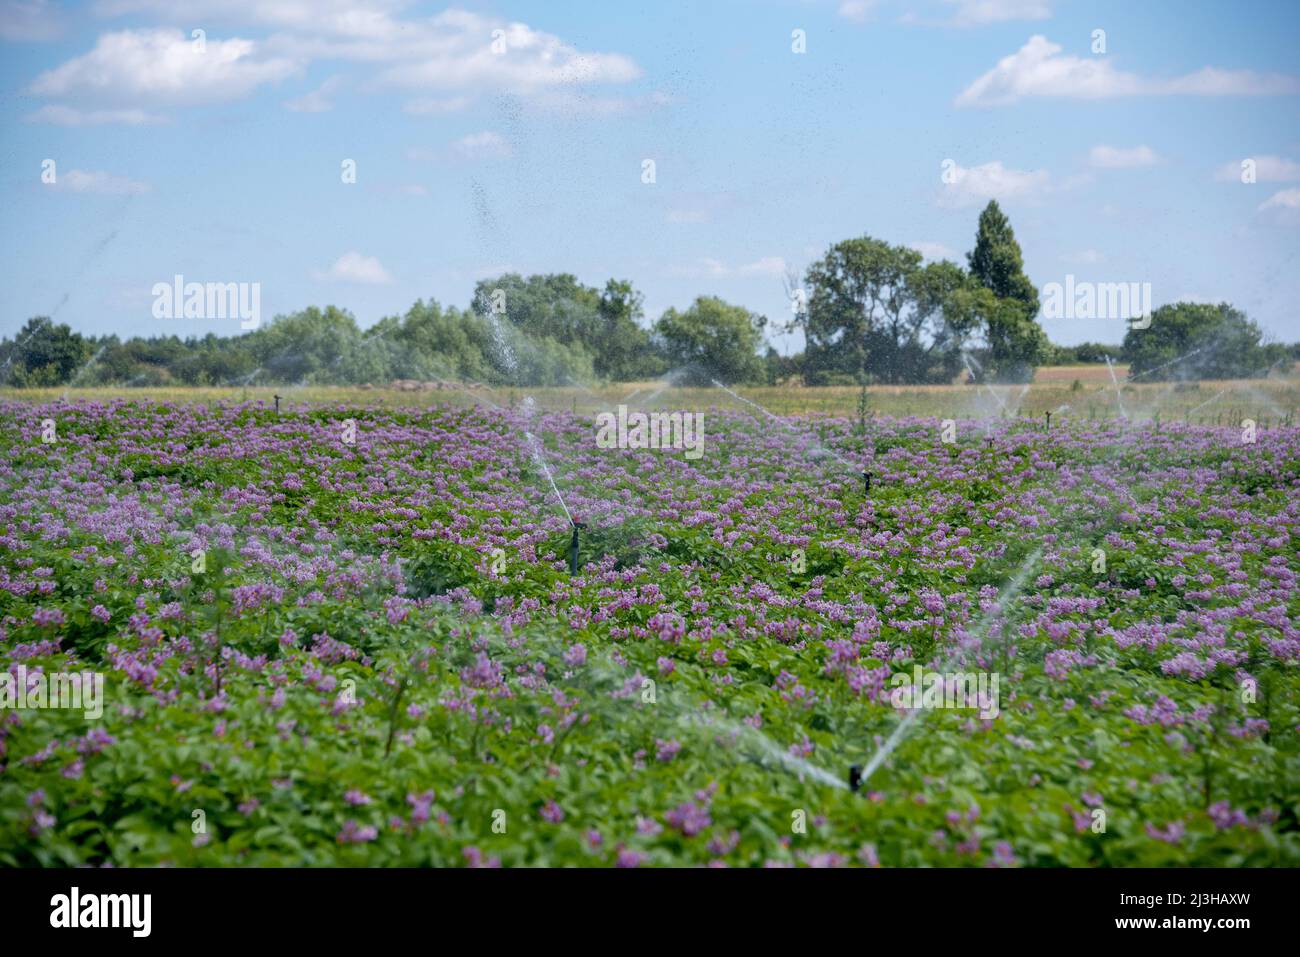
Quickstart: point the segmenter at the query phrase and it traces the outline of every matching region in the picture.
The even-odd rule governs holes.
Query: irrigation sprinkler
[[[849,768],[848,783],[850,791],[856,793],[860,789],[862,781],[862,767],[859,765],[853,765]]]
[[[275,404],[275,412],[278,417],[280,410],[280,404],[281,396],[277,394],[273,396]]]
[[[572,520],[572,535],[569,548],[569,568],[571,576],[576,576],[578,571],[579,543],[579,529],[586,527],[585,523]]]
[[[1050,410],[1045,411],[1045,430],[1050,432],[1051,416],[1052,414]]]
[[[870,495],[871,487],[872,472],[865,470],[861,472],[864,482],[864,493],[868,496]]]

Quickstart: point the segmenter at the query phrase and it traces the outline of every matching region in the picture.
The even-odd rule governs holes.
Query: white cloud
[[[1300,93],[1300,78],[1291,75],[1225,70],[1207,67],[1195,73],[1169,79],[1150,78],[1118,70],[1111,59],[1102,57],[1084,58],[1061,54],[1062,47],[1036,34],[1017,52],[1001,59],[995,67],[978,78],[956,98],[956,106],[989,106],[1012,103],[1026,97],[1041,96],[1081,99],[1095,99],[1142,95],[1269,95]]]
[[[62,34],[65,22],[59,4],[45,0],[0,0],[0,38],[13,42],[35,42],[55,39]]]
[[[667,276],[681,278],[724,278],[731,272],[724,263],[716,258],[704,257],[687,266],[672,266],[667,269]]]
[[[1287,74],[1261,74],[1246,70],[1228,70],[1206,67],[1194,73],[1164,81],[1153,81],[1155,92],[1172,95],[1235,96],[1272,95],[1292,95],[1300,93],[1300,77]]]
[[[133,105],[150,104],[180,106],[224,102],[244,97],[263,84],[278,81],[298,71],[301,64],[284,57],[260,58],[258,44],[248,39],[208,39],[204,53],[196,50],[189,36],[179,30],[153,29],[102,34],[92,50],[38,76],[30,91],[39,96],[58,97],[78,96]]]
[[[1287,188],[1276,193],[1258,207],[1260,212],[1272,214],[1279,222],[1288,223],[1300,222],[1300,188]]]
[[[1300,188],[1290,188],[1292,189],[1281,190],[1260,206],[1260,210],[1277,207],[1292,209],[1300,209]]]
[[[992,23],[1021,20],[1041,20],[1051,16],[1051,6],[1047,0],[945,0],[949,4],[957,7],[950,24],[954,26],[974,26]]]
[[[527,95],[552,88],[567,88],[586,84],[623,83],[639,78],[642,70],[629,58],[621,54],[581,52],[559,38],[517,22],[507,22],[460,10],[448,10],[426,21],[408,24],[394,45],[386,46],[383,59],[397,61],[379,74],[379,85],[408,89],[448,90],[482,92],[510,92]],[[493,52],[493,37],[499,29],[505,52]]]
[[[990,199],[1008,200],[1031,199],[1046,191],[1050,184],[1049,174],[1045,171],[1023,171],[1005,167],[1000,160],[968,168],[954,164],[951,173],[954,182],[944,184],[940,197],[940,205],[959,207],[985,202]]]
[[[677,224],[695,224],[712,222],[736,209],[739,201],[735,194],[725,191],[683,191],[673,194],[668,200],[671,204],[664,213],[665,222]]]
[[[995,68],[975,80],[956,100],[957,106],[990,105],[1013,102],[1025,96],[1071,96],[1079,98],[1095,98],[1136,93],[1140,84],[1136,77],[1116,71],[1111,60],[1099,58],[1086,59],[1070,56],[1058,56],[1062,48],[1040,35],[1035,35],[1017,52],[1001,59]]]
[[[345,37],[382,38],[392,35],[400,26],[392,17],[410,4],[404,0],[98,0],[94,5],[97,14],[108,17],[147,13],[178,24],[220,23],[251,24]]]
[[[510,147],[506,140],[495,132],[485,131],[460,138],[451,144],[451,152],[459,158],[471,160],[505,157],[511,153]]]
[[[927,260],[937,261],[946,259],[951,260],[956,260],[957,254],[943,243],[928,241],[916,241],[909,244],[911,248],[919,252]]]
[[[342,85],[340,77],[330,77],[318,88],[300,97],[284,102],[285,109],[295,112],[318,113],[331,111],[334,105],[332,96]]]
[[[668,276],[682,278],[702,278],[713,279],[743,277],[780,277],[786,275],[787,265],[783,257],[769,256],[735,268],[730,267],[718,258],[704,257],[687,266],[672,266],[667,271]]]
[[[1144,167],[1159,164],[1162,160],[1150,147],[1143,145],[1130,148],[1123,148],[1104,145],[1097,145],[1092,148],[1089,155],[1089,162],[1093,167],[1112,169]]]
[[[129,30],[101,37],[95,50],[41,77],[35,92],[47,95],[81,93],[112,97],[117,100],[167,99],[184,105],[233,99],[247,94],[261,83],[282,78],[320,60],[346,60],[375,65],[377,71],[363,90],[397,89],[427,94],[410,99],[406,112],[435,114],[462,109],[477,95],[508,93],[539,101],[548,93],[560,111],[572,112],[562,96],[591,85],[624,83],[641,76],[642,70],[631,58],[617,53],[582,51],[558,37],[521,23],[451,8],[431,17],[400,17],[410,5],[406,0],[108,0],[98,0],[96,11],[105,16],[152,14],[183,29]],[[227,40],[221,45],[209,38],[207,60],[222,64],[204,71],[170,54],[189,49],[189,32],[196,24],[269,26],[277,31],[261,41]],[[640,101],[598,98],[576,103],[576,116],[603,116],[633,108]],[[301,105],[314,110],[326,100],[312,97]],[[157,81],[144,67],[162,64]],[[166,36],[167,43],[142,38]]]
[[[1290,182],[1300,180],[1300,163],[1281,157],[1270,155],[1247,157],[1253,160],[1255,165],[1256,182]],[[1243,160],[1230,162],[1220,167],[1216,172],[1216,179],[1224,181],[1241,182],[1241,177]]]
[[[787,270],[786,262],[783,258],[775,256],[768,256],[746,265],[741,266],[738,271],[740,275],[753,276],[773,276],[780,277],[785,275]]]
[[[166,117],[137,109],[107,110],[93,110],[85,111],[61,105],[51,104],[43,107],[25,117],[26,121],[73,127],[113,124],[134,125],[150,125],[168,122]]]
[[[312,278],[322,281],[334,281],[364,284],[386,284],[393,281],[391,276],[376,258],[364,255],[355,251],[349,251],[341,256],[327,272],[315,271]]]
[[[113,175],[103,171],[83,171],[76,168],[65,172],[58,172],[51,188],[79,193],[111,195],[123,195],[145,193],[151,188],[147,183]]]
[[[838,8],[839,16],[848,20],[859,23],[865,22],[871,17],[877,0],[842,0]]]

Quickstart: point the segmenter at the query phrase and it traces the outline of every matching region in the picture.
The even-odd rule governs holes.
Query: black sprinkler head
[[[569,550],[569,567],[571,576],[576,575],[578,570],[579,546],[579,529],[585,528],[586,524],[571,519],[572,527],[572,535]]]
[[[872,473],[865,470],[861,473],[864,481],[864,492],[868,495],[870,494],[871,486]]]
[[[858,765],[852,765],[849,770],[848,782],[851,793],[859,791],[862,781],[862,767]]]

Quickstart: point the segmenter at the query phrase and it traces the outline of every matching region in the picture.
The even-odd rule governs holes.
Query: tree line
[[[478,282],[467,309],[419,300],[402,316],[387,316],[364,331],[346,309],[313,306],[238,336],[86,337],[45,317],[34,317],[14,336],[0,339],[0,384],[12,386],[200,386],[387,383],[399,379],[532,386],[670,378],[679,384],[803,382],[807,385],[953,382],[957,377],[994,382],[1027,382],[1038,365],[1112,360],[1130,363],[1130,375],[1156,379],[1255,377],[1300,358],[1300,347],[1266,343],[1259,327],[1233,306],[1179,303],[1159,307],[1146,328],[1129,327],[1121,345],[1053,346],[1038,321],[1039,294],[1024,272],[1022,252],[1007,218],[994,200],[983,210],[965,268],[948,260],[926,263],[918,251],[867,236],[837,243],[790,285],[791,313],[781,323],[713,296],[700,296],[683,311],[672,307],[647,326],[642,296],[628,280],[611,279],[599,290],[568,274],[506,275]],[[782,357],[767,341],[768,330],[803,332],[805,351]]]

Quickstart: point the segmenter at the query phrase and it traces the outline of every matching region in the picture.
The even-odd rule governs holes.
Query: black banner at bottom
[[[0,871],[7,943],[38,938],[94,937],[131,946],[146,942],[205,945],[239,942],[375,946],[380,940],[423,939],[434,929],[479,937],[497,946],[517,935],[538,946],[548,934],[563,934],[554,944],[608,944],[647,932],[713,928],[733,943],[749,936],[768,946],[783,935],[827,934],[826,944],[846,933],[864,945],[893,941],[916,944],[931,934],[966,930],[1000,935],[1009,942],[1046,932],[1063,941],[1140,937],[1182,942],[1193,936],[1227,944],[1261,932],[1275,938],[1294,929],[1296,872],[1284,870],[808,870],[784,871],[662,870],[103,870]]]

